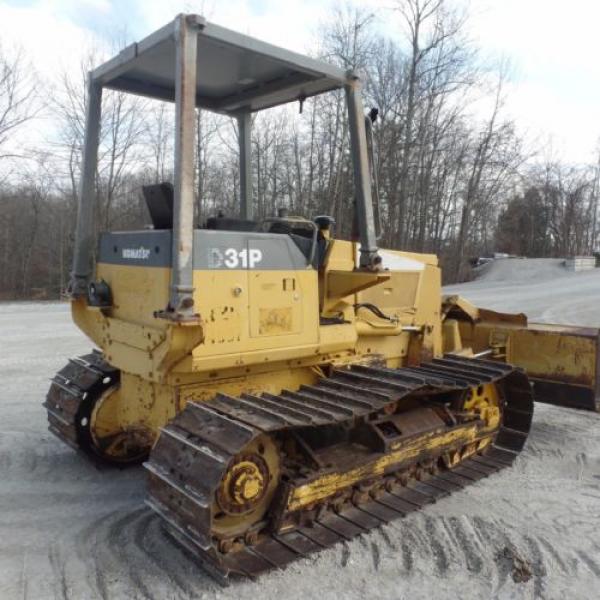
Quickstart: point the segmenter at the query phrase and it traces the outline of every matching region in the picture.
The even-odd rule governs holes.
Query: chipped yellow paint
[[[128,435],[132,443],[138,441],[141,447],[151,447],[161,426],[177,415],[176,391],[173,387],[155,383],[129,373],[122,373],[119,383],[105,390],[97,403],[91,416],[91,432],[98,447],[105,447],[105,440],[118,439]],[[111,455],[110,451],[104,451]]]
[[[180,409],[184,408],[189,401],[200,402],[212,399],[218,393],[236,397],[244,393],[256,395],[265,392],[276,395],[285,389],[297,389],[302,385],[312,385],[316,382],[318,375],[311,366],[291,369],[273,370],[262,373],[254,373],[225,379],[221,378],[215,381],[209,381],[181,386],[179,395]]]
[[[468,397],[463,406],[463,410],[476,414],[486,423],[486,427],[493,429],[499,426],[501,417],[500,410],[500,401],[497,386],[492,383],[487,383],[476,387],[470,388]]]
[[[363,480],[382,475],[395,467],[399,468],[404,464],[414,464],[417,459],[426,453],[432,452],[441,454],[450,449],[457,449],[466,444],[475,442],[481,434],[480,428],[475,423],[448,431],[429,433],[414,440],[403,442],[402,447],[361,466],[342,473],[329,473],[320,477],[309,483],[295,488],[289,498],[287,508],[291,511],[297,510],[324,499]]]

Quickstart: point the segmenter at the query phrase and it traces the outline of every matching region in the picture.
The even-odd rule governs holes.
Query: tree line
[[[588,253],[597,250],[599,165],[571,166],[552,159],[540,160],[541,148],[529,148],[506,109],[507,65],[489,65],[468,37],[467,15],[448,0],[397,0],[393,8],[374,13],[350,6],[339,6],[319,29],[316,56],[362,74],[365,106],[379,109],[374,134],[379,203],[381,246],[439,255],[446,283],[464,279],[470,257],[497,251],[533,256],[559,256]],[[85,73],[112,53],[90,52],[82,59],[80,73],[62,73],[45,98],[36,91],[48,85],[32,76],[24,54],[0,48],[0,299],[58,297],[69,281],[85,113]],[[306,100],[301,107],[292,104],[254,116],[252,146],[254,215],[273,216],[281,206],[307,218],[326,213],[336,219],[336,236],[352,236],[353,179],[343,90]],[[137,228],[149,222],[140,193],[141,185],[171,179],[173,154],[173,106],[117,92],[107,92],[104,99],[96,193],[98,231]],[[204,111],[196,112],[196,217],[198,224],[219,211],[234,216],[237,211],[239,178],[235,121]],[[32,149],[13,144],[19,133],[44,118],[54,124],[45,140]],[[401,33],[393,39],[380,33],[376,24],[382,18],[395,20]]]

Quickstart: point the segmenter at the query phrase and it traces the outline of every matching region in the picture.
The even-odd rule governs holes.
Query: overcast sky
[[[470,0],[469,34],[487,56],[509,58],[513,68],[509,108],[521,131],[541,140],[552,139],[553,152],[568,162],[588,162],[593,160],[600,133],[600,62],[598,58],[598,25],[600,21],[600,2],[595,0]],[[59,70],[76,68],[82,53],[95,37],[111,37],[115,31],[125,32],[128,38],[138,40],[164,24],[181,11],[203,13],[214,22],[296,51],[307,52],[311,50],[317,24],[326,17],[336,0],[210,0],[193,2],[180,0],[0,0],[0,40],[4,46],[20,44],[41,74],[50,76]],[[395,0],[362,0],[359,5],[373,8],[380,16],[379,27],[388,35],[395,35],[395,15],[389,8]]]

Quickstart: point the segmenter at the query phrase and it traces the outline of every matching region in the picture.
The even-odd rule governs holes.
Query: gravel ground
[[[157,519],[144,506],[144,475],[140,468],[121,471],[95,468],[48,433],[42,403],[51,376],[71,356],[87,352],[91,346],[71,323],[66,304],[1,304],[0,313],[0,598],[104,598],[238,598],[242,599],[339,598],[596,598],[600,584],[600,415],[537,404],[530,440],[514,466],[407,518],[253,582],[241,582],[222,589],[209,578],[163,532]],[[600,326],[600,272],[567,274],[556,261],[503,262],[486,271],[478,281],[446,289],[482,305],[503,310],[525,310],[539,320]],[[527,582],[515,583],[513,574],[518,572],[522,558],[532,574]]]
[[[562,263],[562,259],[503,259],[479,268],[481,277],[469,283],[444,287],[444,294],[461,294],[476,305],[507,312],[524,312],[532,321],[600,327],[600,269],[578,272],[567,272]]]

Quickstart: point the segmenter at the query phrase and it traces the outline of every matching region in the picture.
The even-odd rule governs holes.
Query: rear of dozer
[[[600,412],[600,330],[596,328],[538,323],[529,323],[525,314],[506,314],[476,307],[458,296],[448,296],[444,298],[445,326],[445,344],[452,348],[452,339],[460,339],[463,348],[470,348],[473,353],[492,359],[500,360],[523,368],[527,373],[534,389],[534,396],[537,401],[563,406]]]

